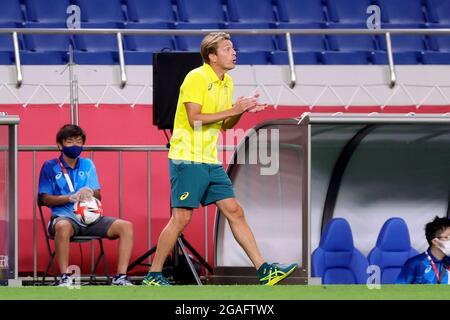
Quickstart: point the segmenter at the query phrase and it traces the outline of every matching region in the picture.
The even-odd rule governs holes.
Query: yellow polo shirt
[[[226,73],[221,81],[209,64],[204,63],[203,66],[197,68],[189,72],[185,78],[180,90],[174,124],[174,129],[170,143],[169,158],[175,160],[184,160],[205,163],[215,164],[219,163],[217,155],[217,142],[223,120],[212,124],[195,127],[195,130],[190,126],[185,105],[185,103],[189,102],[198,104],[202,106],[201,112],[205,114],[216,113],[228,109],[232,107],[232,101],[233,85],[232,78]]]

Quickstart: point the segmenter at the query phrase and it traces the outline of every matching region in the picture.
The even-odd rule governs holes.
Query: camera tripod
[[[179,265],[179,249],[181,250],[181,254],[183,255],[187,262],[190,270],[196,281],[197,285],[202,285],[200,278],[188,253],[186,247],[208,271],[212,273],[213,269],[193,247],[185,238],[182,233],[178,238],[174,248],[173,259],[173,264],[174,271]],[[127,271],[131,270],[135,267],[139,265],[144,266],[150,266],[151,264],[142,263],[144,260],[149,257],[156,252],[157,246],[154,246],[146,252],[129,265]]]

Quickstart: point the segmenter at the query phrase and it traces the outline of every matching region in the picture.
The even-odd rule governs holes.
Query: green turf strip
[[[73,289],[53,287],[24,287],[16,288],[0,287],[0,300],[11,299],[69,299],[90,300],[94,299],[105,300],[113,299],[126,300],[139,300],[143,299],[160,300],[255,300],[274,300],[281,299],[285,300],[328,299],[360,300],[419,299],[435,300],[450,299],[450,286],[446,285],[382,285],[380,289],[369,289],[364,285],[307,286],[281,285],[272,287],[254,286],[223,286],[209,285],[206,286],[140,287],[142,286],[126,287],[96,286],[83,286],[79,289]]]

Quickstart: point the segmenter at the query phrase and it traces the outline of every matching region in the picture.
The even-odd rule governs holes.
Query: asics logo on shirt
[[[187,198],[188,198],[189,194],[189,192],[184,192],[180,197],[179,199],[183,201],[184,200]]]

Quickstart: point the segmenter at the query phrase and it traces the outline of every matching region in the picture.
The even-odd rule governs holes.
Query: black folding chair
[[[75,243],[82,243],[91,242],[97,240],[100,248],[100,252],[97,258],[94,266],[91,266],[90,283],[96,282],[96,275],[95,273],[99,264],[101,260],[103,260],[104,268],[106,279],[108,284],[112,283],[111,282],[108,272],[108,265],[104,250],[102,238],[98,236],[73,236],[70,240],[70,242]],[[38,206],[41,219],[42,226],[46,240],[47,248],[50,260],[49,261],[42,280],[42,284],[45,284],[45,279],[48,275],[51,267],[54,271],[55,283],[57,279],[56,274],[56,270],[54,262],[56,251],[51,249],[50,240],[54,241],[54,237],[48,233],[48,226],[43,211],[42,206],[38,201]]]

